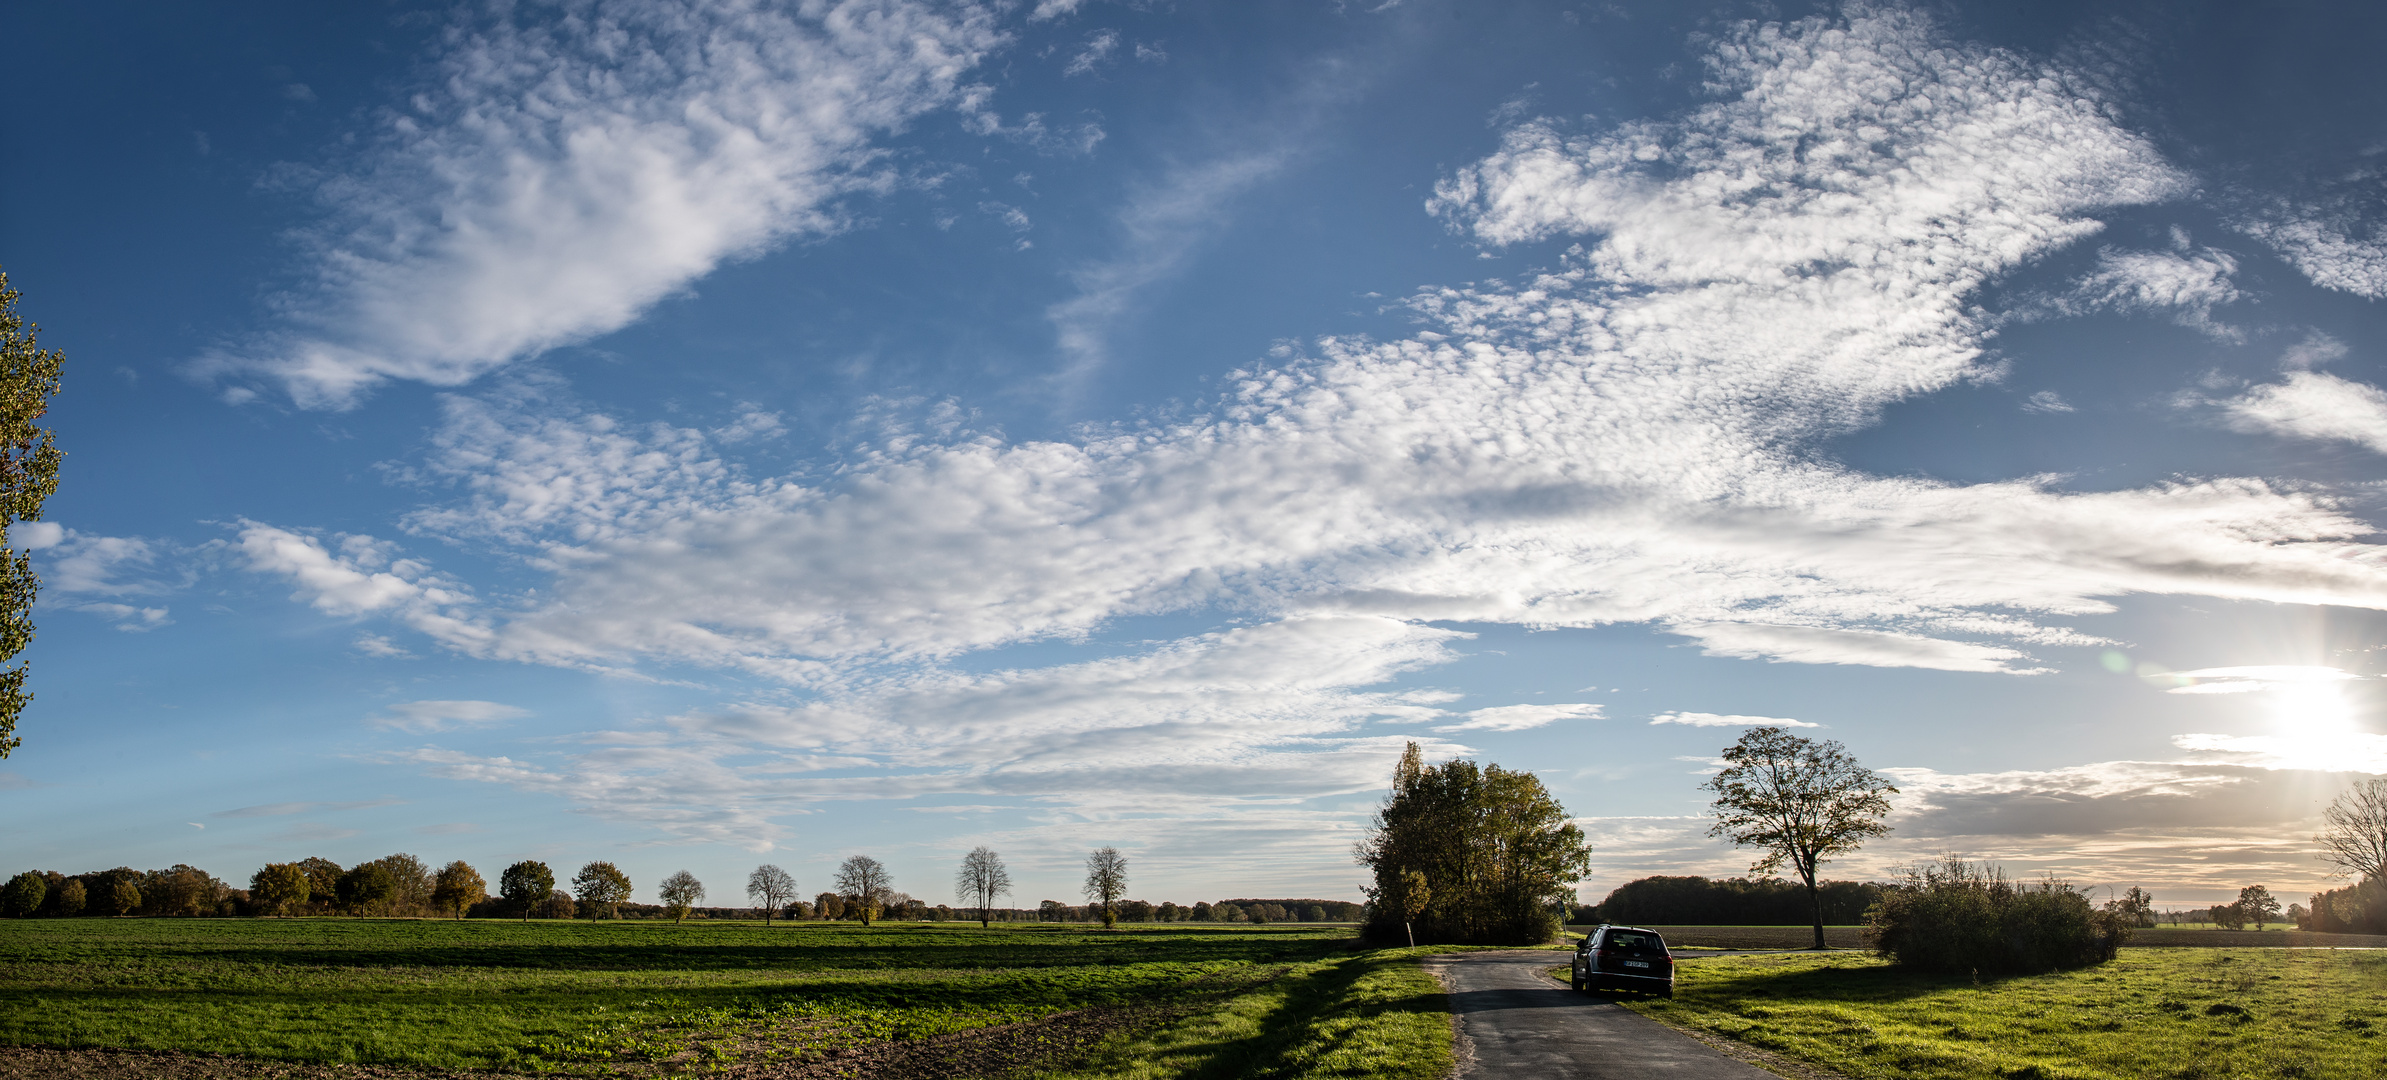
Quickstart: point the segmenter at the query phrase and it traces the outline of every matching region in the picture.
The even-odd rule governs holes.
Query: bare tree
[[[1753,728],[1722,753],[1727,766],[1702,787],[1718,796],[1710,807],[1715,821],[1707,835],[1728,839],[1737,846],[1763,848],[1768,854],[1750,867],[1753,874],[1772,874],[1788,862],[1807,887],[1814,914],[1814,949],[1824,949],[1822,902],[1817,879],[1818,866],[1836,854],[1857,850],[1865,840],[1886,834],[1890,828],[1880,820],[1891,809],[1887,796],[1898,792],[1879,775],[1862,767],[1838,742],[1809,740],[1772,727]]]
[[[2387,778],[2374,778],[2361,783],[2339,796],[2324,812],[2324,829],[2315,841],[2321,846],[2320,857],[2358,880],[2387,877]]]
[[[883,910],[893,890],[887,869],[878,861],[867,856],[855,855],[845,860],[836,872],[833,884],[847,901],[852,914],[866,926]]]
[[[991,907],[995,897],[1010,893],[1013,885],[999,854],[984,846],[978,846],[964,856],[955,881],[956,892],[966,903],[977,908],[983,928],[991,924]]]
[[[747,897],[760,902],[766,915],[766,927],[770,924],[772,914],[797,896],[796,879],[775,864],[762,864],[751,873],[747,885]]]
[[[1102,920],[1106,929],[1116,925],[1115,901],[1123,894],[1127,880],[1127,859],[1113,847],[1105,847],[1090,854],[1086,862],[1087,873],[1082,891],[1086,898],[1098,902],[1102,909]]]

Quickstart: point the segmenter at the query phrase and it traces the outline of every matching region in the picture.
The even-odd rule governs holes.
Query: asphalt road
[[[1727,1056],[1665,1026],[1618,1006],[1614,997],[1575,991],[1540,974],[1542,969],[1568,963],[1570,954],[1543,949],[1458,954],[1429,961],[1443,978],[1459,1028],[1459,1076],[1491,1078],[1666,1078],[1670,1080],[1780,1080],[1773,1074]]]

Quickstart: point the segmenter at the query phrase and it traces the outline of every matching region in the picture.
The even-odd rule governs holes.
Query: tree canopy
[[[626,874],[609,861],[592,861],[582,867],[572,881],[573,893],[578,902],[588,907],[588,917],[593,920],[601,910],[608,918],[616,914],[617,905],[629,899],[634,887]]]
[[[1083,892],[1086,898],[1099,903],[1102,909],[1102,920],[1106,928],[1115,925],[1117,917],[1116,901],[1124,893],[1127,881],[1127,860],[1116,848],[1107,846],[1090,853],[1087,859]]]
[[[2387,877],[2387,779],[2375,778],[2361,782],[2340,795],[2324,812],[2324,828],[2316,840],[2320,847],[2320,858],[2360,881]]]
[[[486,883],[477,870],[459,859],[452,862],[436,873],[430,899],[434,909],[450,912],[461,920],[464,911],[487,898]]]
[[[511,865],[501,874],[500,895],[508,902],[519,907],[525,922],[536,905],[550,899],[555,887],[555,878],[551,869],[541,861],[525,860]]]
[[[867,926],[885,909],[893,891],[888,871],[882,863],[868,856],[857,855],[846,858],[834,875],[833,885],[843,896],[849,914]]]
[[[1397,766],[1390,793],[1355,856],[1373,872],[1369,888],[1372,935],[1396,939],[1404,935],[1402,916],[1411,914],[1415,938],[1421,944],[1541,944],[1555,933],[1577,882],[1588,873],[1591,845],[1536,776],[1462,759],[1428,767],[1417,745],[1411,742]]]
[[[0,531],[13,536],[17,523],[40,520],[45,499],[55,493],[62,454],[56,447],[53,432],[37,426],[60,387],[61,355],[38,348],[35,325],[25,322],[15,309],[20,293],[10,287],[5,272],[0,272]],[[0,560],[0,665],[14,659],[34,638],[31,613],[40,586],[27,552],[13,547]],[[22,741],[14,734],[20,715],[33,696],[25,690],[28,668],[23,664],[0,670],[0,758],[6,758]]]
[[[1723,752],[1726,767],[1702,786],[1717,795],[1710,809],[1715,821],[1707,834],[1766,852],[1751,868],[1751,874],[1773,874],[1787,863],[1807,887],[1813,908],[1814,948],[1824,949],[1822,902],[1817,875],[1819,866],[1833,855],[1855,850],[1865,841],[1890,831],[1881,820],[1891,809],[1887,797],[1898,791],[1879,775],[1862,767],[1839,742],[1810,740],[1773,727],[1753,728]]]
[[[673,914],[675,922],[683,921],[696,901],[703,899],[706,893],[705,886],[688,871],[683,869],[665,878],[659,889],[659,895],[665,905]]]
[[[982,926],[991,925],[991,911],[996,897],[1010,893],[1013,886],[1005,865],[999,854],[981,844],[965,855],[957,872],[955,886],[958,897],[978,911]]]
[[[747,895],[750,900],[759,902],[764,911],[767,926],[776,910],[795,899],[798,888],[796,880],[783,869],[774,864],[762,864],[750,874],[747,885]]]

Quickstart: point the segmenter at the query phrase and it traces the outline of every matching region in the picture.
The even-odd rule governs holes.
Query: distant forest
[[[1779,879],[1712,879],[1696,876],[1652,876],[1620,885],[1598,904],[1576,908],[1573,922],[1580,924],[1612,923],[1642,925],[1810,925],[1815,915],[1804,885]],[[1819,884],[1825,925],[1862,924],[1865,912],[1881,899],[1882,886],[1867,882],[1826,881]]]

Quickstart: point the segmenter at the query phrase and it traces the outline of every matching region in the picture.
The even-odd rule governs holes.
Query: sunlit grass
[[[1911,974],[1876,958],[1846,954],[1728,957],[1681,964],[1675,1000],[1640,1002],[1629,1006],[1670,1023],[1714,1033],[1859,1078],[2179,1078],[2268,1077],[2367,1080],[2387,1074],[2387,1039],[2373,1037],[2387,1025],[2387,953],[2262,949],[2127,949],[2111,964],[2065,973],[1974,982],[1971,978]]]
[[[1077,1068],[1033,1074],[1037,1080],[1307,1080],[1330,1077],[1393,1080],[1432,1080],[1446,1075],[1452,1067],[1452,1037],[1447,1006],[1438,984],[1420,966],[1417,958],[1440,949],[1394,949],[1292,967],[1270,984],[1218,1003],[1168,1025],[1114,1038]]]

